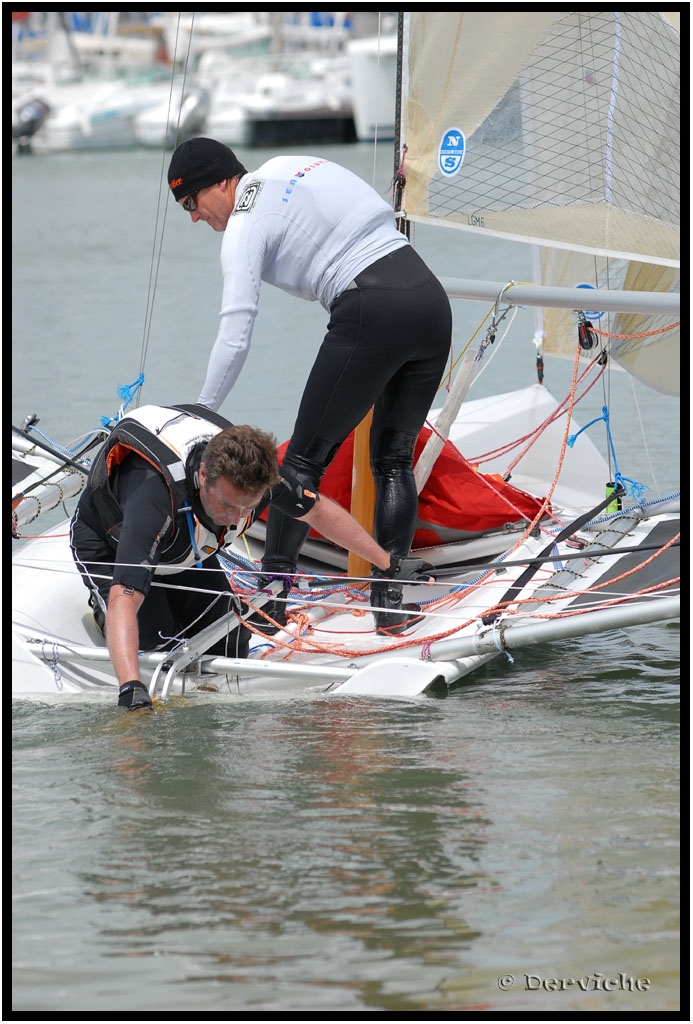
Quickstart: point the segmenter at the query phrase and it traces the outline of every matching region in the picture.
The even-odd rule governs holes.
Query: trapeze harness
[[[173,560],[157,566],[157,572],[179,572],[195,564],[201,565],[203,560],[221,548],[226,532],[224,527],[218,536],[194,515],[190,500],[186,462],[193,448],[200,443],[206,443],[224,428],[234,425],[217,413],[199,405],[156,406],[148,405],[127,414],[119,421],[93,462],[88,485],[94,505],[103,527],[116,543],[123,524],[123,512],[113,488],[113,476],[116,469],[128,455],[136,453],[160,473],[167,484],[171,501],[171,516],[174,523],[184,515],[190,538],[190,546]],[[254,520],[255,512],[241,519],[236,528],[236,535],[241,536]],[[162,559],[178,540],[178,530],[174,530],[171,542],[162,552]]]

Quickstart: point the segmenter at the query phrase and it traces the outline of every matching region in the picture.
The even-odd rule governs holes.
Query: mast
[[[398,230],[408,238],[410,237],[410,226],[403,205],[404,188],[406,183],[403,171],[404,159],[401,136],[401,113],[403,66],[404,18],[404,12],[398,12],[396,78],[394,132],[393,203]]]

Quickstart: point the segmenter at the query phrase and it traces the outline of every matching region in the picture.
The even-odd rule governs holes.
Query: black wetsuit
[[[103,628],[110,590],[114,583],[133,588],[146,595],[138,614],[139,650],[167,649],[174,646],[178,639],[195,634],[230,611],[233,599],[227,578],[215,554],[206,555],[201,570],[197,567],[155,575],[156,566],[174,563],[192,549],[187,520],[184,513],[171,520],[171,496],[163,476],[133,452],[117,468],[113,486],[123,511],[123,524],[117,544],[103,529],[89,488],[82,493],[71,526],[71,546],[76,564],[90,593],[90,601],[97,623]],[[191,478],[198,468],[206,444],[199,444],[191,452],[187,462],[188,491],[193,514],[219,538],[225,530],[208,521]],[[243,627],[217,643],[208,653],[244,657],[248,652],[248,631]]]
[[[355,286],[344,291],[333,303],[327,332],[306,384],[290,442],[283,463],[283,473],[299,480],[301,485],[317,491],[322,476],[341,443],[373,407],[373,418],[370,436],[370,455],[376,490],[374,533],[379,544],[392,554],[405,558],[413,541],[418,505],[418,497],[412,466],[415,444],[438,389],[449,353],[452,327],[450,304],[443,287],[413,248],[407,246],[387,255],[356,277]],[[275,506],[269,511],[267,537],[263,566],[268,572],[291,572],[308,530],[305,524],[282,513]]]

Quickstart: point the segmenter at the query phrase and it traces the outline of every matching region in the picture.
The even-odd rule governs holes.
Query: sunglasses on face
[[[197,207],[197,203],[196,198],[198,194],[199,190],[193,193],[192,193],[186,197],[182,202],[182,208],[187,212],[193,212]]]

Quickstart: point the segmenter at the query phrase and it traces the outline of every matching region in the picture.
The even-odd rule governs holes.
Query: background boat
[[[145,77],[154,83],[168,65],[185,75],[186,110],[181,119],[182,136],[197,133],[210,135],[232,146],[305,145],[339,143],[371,138],[374,112],[361,109],[379,96],[377,115],[381,120],[381,138],[392,137],[391,121],[394,109],[392,12],[86,12],[34,13],[13,23],[13,139],[22,138],[21,152],[44,152],[153,144],[152,140],[171,136],[167,105],[180,110],[180,102],[152,92],[148,97],[142,87]],[[391,32],[383,44],[383,63],[378,73],[377,54],[368,55],[369,43],[353,52],[347,49],[376,29]],[[359,106],[356,126],[353,103]],[[42,128],[34,148],[32,138]]]
[[[86,76],[110,76],[147,71],[169,60],[161,31],[146,12],[60,12],[12,12],[12,81],[14,94],[26,85],[33,86],[73,80]]]
[[[219,53],[238,56],[246,56],[268,53],[272,45],[273,35],[272,16],[267,12],[244,11],[200,12],[154,12],[153,22],[161,31],[171,60],[179,68],[194,69],[201,59],[210,54]]]
[[[172,85],[167,94],[161,97],[158,102],[146,105],[134,118],[134,142],[143,146],[172,149],[184,139],[204,134],[210,107],[210,92],[203,86],[193,82],[182,81]]]
[[[352,86],[352,102],[356,136],[361,142],[385,141],[395,138],[397,63],[397,37],[394,31],[387,34],[352,39],[347,44]]]
[[[351,67],[345,48],[354,31],[354,18],[346,12],[277,12],[270,15],[271,44],[262,54],[230,47],[205,46],[200,38],[195,41],[197,74],[210,90],[211,103],[205,129],[206,133],[230,146],[300,146],[350,142],[356,139],[353,112]]]
[[[140,112],[163,101],[171,92],[171,79],[160,30],[149,24],[146,16],[133,18],[125,12],[34,12],[13,25],[12,81],[13,99],[13,137],[23,140],[19,151],[42,153],[136,145],[135,120]],[[45,106],[45,115],[35,124],[21,125],[21,115],[31,113],[32,106]]]
[[[323,56],[319,54],[301,52],[297,54],[270,55],[262,58],[239,58],[217,55],[210,59],[200,58],[199,79],[208,83],[211,97],[204,130],[206,134],[232,147],[299,146],[355,141],[351,87],[351,71],[347,58],[341,55]]]
[[[41,92],[49,107],[49,114],[31,137],[31,150],[37,154],[56,152],[132,147],[137,144],[160,145],[173,131],[173,116],[178,124],[178,112],[182,109],[179,101],[172,118],[166,121],[164,111],[171,109],[171,95],[180,97],[181,89],[172,88],[170,76],[158,74],[124,80],[120,78],[91,80],[45,87]],[[183,129],[196,132],[203,126],[207,95],[201,89],[185,89],[185,100],[189,105],[183,117]]]

